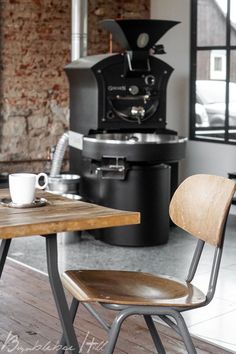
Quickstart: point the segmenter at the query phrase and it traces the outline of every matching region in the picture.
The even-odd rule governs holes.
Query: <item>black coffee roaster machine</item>
[[[178,162],[185,157],[186,138],[178,136],[176,132],[166,128],[166,98],[167,84],[173,68],[161,60],[157,56],[164,53],[163,46],[157,44],[158,40],[171,28],[178,23],[174,21],[154,20],[103,20],[100,26],[112,33],[113,38],[117,40],[124,51],[120,53],[88,56],[72,62],[65,69],[69,80],[70,94],[70,130],[69,134],[70,158],[70,168],[73,173],[77,173],[81,176],[79,193],[86,200],[105,206],[122,210],[139,211],[141,215],[141,224],[122,227],[108,228],[98,230],[92,234],[109,244],[124,246],[149,246],[163,244],[168,241],[170,223],[168,213],[168,209],[170,198],[178,184]]]

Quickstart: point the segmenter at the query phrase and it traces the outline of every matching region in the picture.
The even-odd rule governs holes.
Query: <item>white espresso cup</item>
[[[43,173],[36,174],[28,173],[15,173],[9,175],[9,187],[11,199],[14,204],[32,204],[35,199],[35,194],[36,188],[42,189],[46,188],[46,187],[48,183],[48,178],[47,174]],[[39,178],[43,178],[44,182],[43,185],[39,184]]]

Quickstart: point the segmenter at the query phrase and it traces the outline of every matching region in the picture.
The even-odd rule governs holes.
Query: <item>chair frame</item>
[[[137,306],[110,304],[101,303],[101,305],[107,309],[119,311],[111,326],[107,323],[89,303],[81,302],[81,303],[94,317],[108,333],[108,342],[105,348],[105,354],[113,354],[122,324],[129,316],[136,315],[141,315],[143,316],[149,331],[156,349],[159,354],[166,354],[166,352],[160,338],[153,320],[151,316],[157,316],[182,337],[184,343],[188,353],[195,354],[197,353],[188,329],[181,313],[190,309],[185,307],[181,308],[174,308],[157,306]],[[207,305],[212,299],[214,295],[222,256],[225,228],[227,220],[225,222],[221,245],[215,247],[215,251],[211,271],[206,299],[206,301],[195,308]],[[195,276],[202,253],[205,245],[205,241],[198,239],[196,247],[192,259],[186,280],[187,283],[191,283]],[[78,299],[73,298],[70,309],[73,322],[74,320],[78,309],[79,303]],[[63,335],[60,343],[62,347],[66,345],[64,337]],[[64,354],[63,349],[57,353],[60,354]],[[176,321],[174,322],[171,318],[172,318]]]
[[[193,306],[173,307],[166,306],[124,305],[101,303],[99,304],[107,309],[119,311],[118,312],[111,326],[105,321],[91,305],[89,302],[81,302],[85,308],[89,311],[108,333],[108,341],[103,354],[112,354],[114,351],[121,327],[124,320],[133,315],[141,315],[143,316],[151,336],[156,349],[159,354],[167,354],[157,330],[158,323],[154,323],[152,316],[157,316],[182,337],[186,349],[189,354],[197,354],[197,352],[184,319],[181,313],[188,310],[205,306],[211,301],[215,293],[216,287],[222,255],[226,226],[230,205],[229,205],[225,214],[226,216],[223,222],[220,241],[212,246],[215,248],[207,292],[205,301],[200,304]],[[199,238],[196,245],[195,249],[186,279],[187,284],[191,284],[196,274],[205,244],[207,241]],[[79,304],[78,300],[73,298],[70,310],[71,315],[74,320]],[[64,336],[62,336],[60,345],[66,345]],[[61,350],[58,354],[61,354],[65,352]]]

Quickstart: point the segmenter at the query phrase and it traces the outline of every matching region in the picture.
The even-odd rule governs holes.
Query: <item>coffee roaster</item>
[[[173,21],[151,20],[103,20],[101,26],[113,34],[113,38],[117,40],[123,49],[122,53],[97,55],[84,57],[68,65],[65,70],[69,80],[70,92],[70,128],[69,139],[71,172],[81,174],[80,193],[84,199],[106,206],[120,209],[141,211],[141,225],[99,230],[96,235],[106,242],[117,245],[136,246],[142,246],[166,243],[168,239],[169,227],[168,209],[169,199],[178,184],[178,162],[184,158],[186,139],[178,136],[177,132],[170,130],[166,128],[166,98],[167,84],[173,69],[166,63],[157,57],[165,52],[163,46],[156,43],[167,31],[179,22]]]

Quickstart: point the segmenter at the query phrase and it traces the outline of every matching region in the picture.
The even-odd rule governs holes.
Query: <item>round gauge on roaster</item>
[[[137,45],[139,48],[143,48],[146,47],[149,41],[149,37],[148,33],[140,33],[137,39]]]
[[[137,95],[139,92],[139,87],[135,85],[131,85],[128,90],[129,90],[129,92],[133,95]]]

